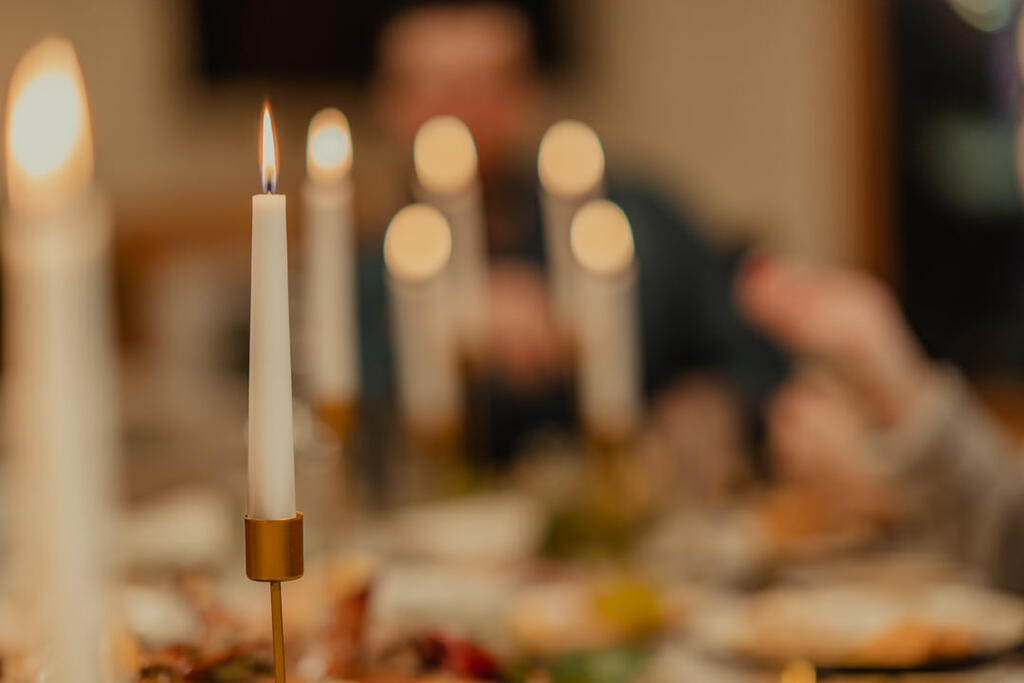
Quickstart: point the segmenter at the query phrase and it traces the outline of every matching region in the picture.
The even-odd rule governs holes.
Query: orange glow
[[[261,188],[263,192],[269,194],[275,191],[278,178],[278,151],[276,134],[269,102],[264,102],[261,121],[259,144],[259,160],[261,172]]]
[[[805,660],[795,660],[786,665],[780,676],[780,683],[815,683],[817,679],[815,667],[809,662]]]
[[[89,184],[93,169],[93,153],[88,109],[83,79],[74,49],[68,41],[57,38],[47,38],[33,46],[18,63],[11,79],[8,101],[6,133],[6,164],[9,195],[12,206],[17,210],[39,211],[62,205]]]

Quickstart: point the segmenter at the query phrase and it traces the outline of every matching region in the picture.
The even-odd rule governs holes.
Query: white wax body
[[[252,196],[252,226],[248,446],[248,516],[260,519],[288,519],[296,516],[294,465],[288,283],[286,201],[283,195],[265,194]]]
[[[462,190],[449,194],[429,192],[416,183],[414,189],[417,200],[434,206],[446,217],[452,234],[452,251],[450,263],[446,272],[450,283],[449,290],[452,295],[454,323],[459,342],[463,348],[475,353],[486,342],[489,320],[489,291],[486,234],[484,220],[482,193],[479,182],[474,182]]]
[[[572,326],[576,313],[580,275],[579,268],[572,255],[570,244],[570,232],[571,224],[577,210],[587,202],[604,196],[604,184],[599,184],[589,191],[573,196],[564,196],[547,191],[542,185],[540,194],[548,277],[555,312],[564,325]]]
[[[413,283],[402,281],[392,275],[388,277],[392,327],[392,344],[395,351],[399,402],[406,424],[415,430],[429,430],[461,420],[462,391],[451,311],[448,307],[447,282],[442,274],[434,279]]]
[[[626,436],[635,425],[641,412],[641,355],[639,341],[635,268],[614,276],[597,275],[580,269],[578,284],[578,302],[576,318],[579,356],[579,390],[580,412],[584,422],[591,431],[597,431],[606,436]]]
[[[13,547],[18,598],[28,611],[21,631],[51,680],[97,682],[101,680],[100,642],[107,618],[107,560],[111,555],[110,533],[117,464],[116,365],[112,328],[110,270],[111,221],[104,201],[91,189],[60,212],[46,217],[8,216],[3,237],[5,403]]]
[[[304,319],[305,375],[313,402],[355,402],[359,391],[357,280],[353,227],[352,188],[350,177],[339,183],[318,183],[308,179],[303,189],[305,265]]]

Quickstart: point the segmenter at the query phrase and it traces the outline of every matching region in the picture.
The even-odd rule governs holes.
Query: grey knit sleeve
[[[911,518],[927,530],[954,556],[985,572],[992,581],[1006,588],[1024,592],[1024,470],[1003,433],[973,396],[962,377],[954,370],[946,368],[935,373],[921,406],[900,429],[885,436],[882,441],[882,455],[898,481],[904,507]]]

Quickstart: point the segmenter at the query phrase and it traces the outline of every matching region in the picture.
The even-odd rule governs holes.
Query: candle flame
[[[425,204],[412,204],[400,210],[393,218],[386,231],[384,239],[384,260],[389,273],[407,282],[424,282],[440,274],[448,264],[451,255],[452,239],[450,228],[442,213],[433,207]]]
[[[478,160],[475,144],[470,130],[461,120],[453,116],[436,116],[422,124],[416,134],[413,147],[415,171],[420,184],[429,191],[443,195],[456,193],[469,187],[476,177]]]
[[[635,250],[631,228],[627,218],[617,204],[607,200],[594,200],[587,203],[576,212],[570,228],[570,244],[571,250],[578,263],[588,271],[598,275],[612,276],[625,270],[633,263]]]
[[[312,179],[318,182],[330,182],[339,180],[350,170],[352,163],[352,145],[348,121],[340,109],[328,108],[317,113],[310,122],[307,141],[307,172]]]
[[[261,188],[263,192],[268,194],[273,193],[276,189],[278,177],[278,154],[276,133],[269,102],[265,101],[263,106],[261,120],[259,144],[259,159],[261,174]]]
[[[556,195],[566,197],[579,197],[594,192],[602,181],[605,170],[604,152],[600,140],[592,128],[581,122],[572,120],[563,120],[550,127],[543,137],[538,151],[538,173],[544,190]]]
[[[19,210],[44,210],[55,205],[61,205],[89,184],[93,169],[93,154],[89,115],[83,79],[73,46],[67,40],[51,37],[36,44],[22,57],[12,76],[9,90],[6,129],[6,164],[9,196],[12,206]]]

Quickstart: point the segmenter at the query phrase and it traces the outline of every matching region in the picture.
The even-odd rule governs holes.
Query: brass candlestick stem
[[[304,571],[303,536],[303,513],[297,513],[296,517],[288,519],[256,519],[245,516],[246,573],[251,580],[270,583],[275,683],[286,683],[281,589],[281,582],[295,580],[301,577]]]

